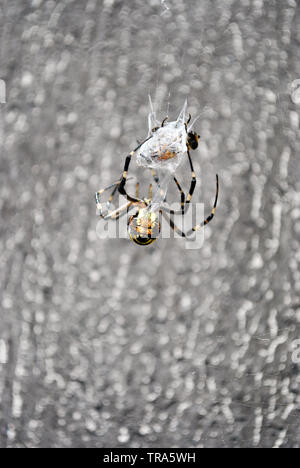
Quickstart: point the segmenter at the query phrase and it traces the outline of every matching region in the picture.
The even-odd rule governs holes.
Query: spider
[[[128,218],[128,230],[131,240],[137,244],[143,246],[152,244],[159,236],[161,229],[161,217],[163,216],[169,223],[171,227],[176,233],[182,237],[190,238],[192,234],[210,222],[213,218],[215,214],[217,205],[219,189],[219,182],[218,175],[216,175],[216,194],[213,208],[209,216],[204,220],[202,224],[195,226],[186,233],[179,230],[171,218],[166,215],[185,214],[191,201],[196,185],[196,178],[190,153],[190,150],[195,150],[197,149],[200,136],[195,132],[188,132],[188,125],[191,119],[191,114],[188,120],[184,125],[187,135],[186,146],[192,177],[191,183],[188,196],[186,197],[176,177],[172,177],[181,195],[181,210],[178,212],[161,205],[157,211],[151,211],[150,207],[152,198],[152,184],[150,184],[148,198],[139,199],[139,183],[136,184],[136,192],[135,197],[128,194],[125,189],[129,166],[132,158],[153,136],[158,130],[164,126],[168,118],[164,119],[160,127],[156,127],[152,129],[152,134],[133,151],[126,158],[123,175],[120,180],[106,188],[95,193],[96,203],[101,217],[106,220],[111,219],[117,220],[133,208],[136,208],[136,213]],[[118,190],[128,201],[125,205],[114,211],[108,212],[113,198]],[[103,193],[112,188],[114,188],[107,203],[107,214],[103,214],[100,198]],[[167,148],[164,148],[161,152],[154,156],[162,160],[173,159],[176,155]],[[152,176],[159,187],[159,179],[154,169],[152,169]]]
[[[157,211],[151,211],[151,204],[153,187],[150,183],[148,197],[136,202],[131,201],[116,210],[104,215],[101,210],[100,215],[104,220],[112,219],[117,220],[122,216],[128,213],[132,208],[136,208],[136,213],[130,216],[128,220],[127,226],[130,239],[135,243],[142,246],[152,245],[159,236],[161,231],[161,217],[163,216],[169,223],[172,229],[180,236],[186,238],[190,238],[193,234],[211,221],[215,214],[217,205],[219,189],[219,184],[218,175],[216,175],[216,193],[214,205],[210,215],[200,224],[190,229],[187,233],[180,231],[171,218],[166,215],[167,212],[172,215],[181,213],[183,215],[188,204],[187,199],[184,203],[184,210],[178,212],[161,206]],[[97,196],[101,191],[101,195],[107,190],[114,188],[109,200],[109,205],[121,182],[119,181],[96,193],[97,204],[99,205],[99,199]],[[139,182],[136,185],[136,197],[139,197]],[[177,180],[176,183],[181,195],[184,194]]]

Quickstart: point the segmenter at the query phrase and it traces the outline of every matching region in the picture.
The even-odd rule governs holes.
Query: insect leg
[[[191,119],[191,114],[189,114],[189,117],[186,123],[185,124],[186,133],[188,130],[188,124],[190,123]]]

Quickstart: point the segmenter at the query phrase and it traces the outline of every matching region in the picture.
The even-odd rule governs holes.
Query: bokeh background
[[[0,0],[0,76],[7,84],[7,103],[0,106],[0,285],[0,447],[299,447],[300,278],[299,265],[300,205],[299,120],[300,36],[300,9],[297,1],[255,0],[132,0],[128,2],[117,0]],[[98,240],[94,192],[119,178],[127,151],[147,135],[148,93],[153,97],[159,117],[176,117],[187,96],[192,115],[201,114],[195,129],[202,135],[199,150],[193,154],[198,181],[195,200],[204,202],[209,213],[215,192],[215,173],[219,172],[221,188],[217,217],[206,229],[203,249],[189,252],[181,240],[160,240],[149,248],[138,247],[125,240]],[[182,166],[177,175],[186,191],[189,187],[189,166]],[[138,173],[133,162],[132,172],[149,184],[149,173]]]

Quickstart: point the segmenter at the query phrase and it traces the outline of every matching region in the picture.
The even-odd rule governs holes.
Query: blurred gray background
[[[159,0],[59,0],[0,0],[0,78],[7,83],[7,103],[0,106],[0,285],[0,447],[300,447],[299,415],[300,311],[300,250],[299,90],[295,81],[300,79],[300,7],[295,0],[168,0],[169,11]],[[202,136],[198,152],[192,153],[198,180],[195,200],[204,202],[209,214],[215,191],[215,174],[219,172],[221,187],[216,219],[206,228],[204,248],[189,252],[181,240],[159,240],[150,248],[138,247],[126,240],[98,240],[94,192],[119,178],[126,154],[147,134],[148,94],[154,99],[159,117],[176,117],[187,96],[192,115],[201,114],[195,128]],[[187,166],[182,166],[176,175],[188,191],[190,174]],[[141,178],[148,183],[150,175],[140,170]],[[133,162],[131,174],[138,174]]]

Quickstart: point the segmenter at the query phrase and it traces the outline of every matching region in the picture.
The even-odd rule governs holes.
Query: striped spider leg
[[[181,210],[179,211],[172,210],[167,207],[162,206],[161,209],[165,212],[172,215],[180,214],[184,215],[187,211],[196,187],[196,178],[190,153],[189,149],[187,152],[189,160],[190,167],[192,175],[192,178],[188,196],[186,197],[176,177],[174,177],[174,180],[181,194]]]
[[[213,218],[215,216],[218,199],[219,191],[219,179],[217,174],[216,176],[216,192],[214,205],[212,210],[210,214],[201,224],[197,225],[186,232],[186,233],[180,230],[179,229],[175,224],[172,218],[169,218],[163,211],[162,215],[170,225],[173,230],[180,236],[186,238],[190,238],[194,232],[198,231],[199,230],[210,222]],[[175,211],[174,214],[176,214]],[[170,214],[173,215],[173,213]]]
[[[99,216],[104,219],[119,219],[119,217],[115,218],[116,212],[118,216],[120,209],[122,213],[123,212],[125,208],[124,209],[125,205],[119,209],[109,212],[114,197],[118,190],[119,184],[120,184],[120,180],[105,188],[100,190],[95,193],[95,197],[97,209],[99,210]],[[108,200],[105,204],[106,205],[105,210],[104,212],[103,208],[103,204],[101,201],[101,197],[104,193],[113,188],[113,190]],[[130,202],[126,204],[126,208],[130,208],[130,206],[134,203]],[[131,177],[130,180],[132,179]]]

